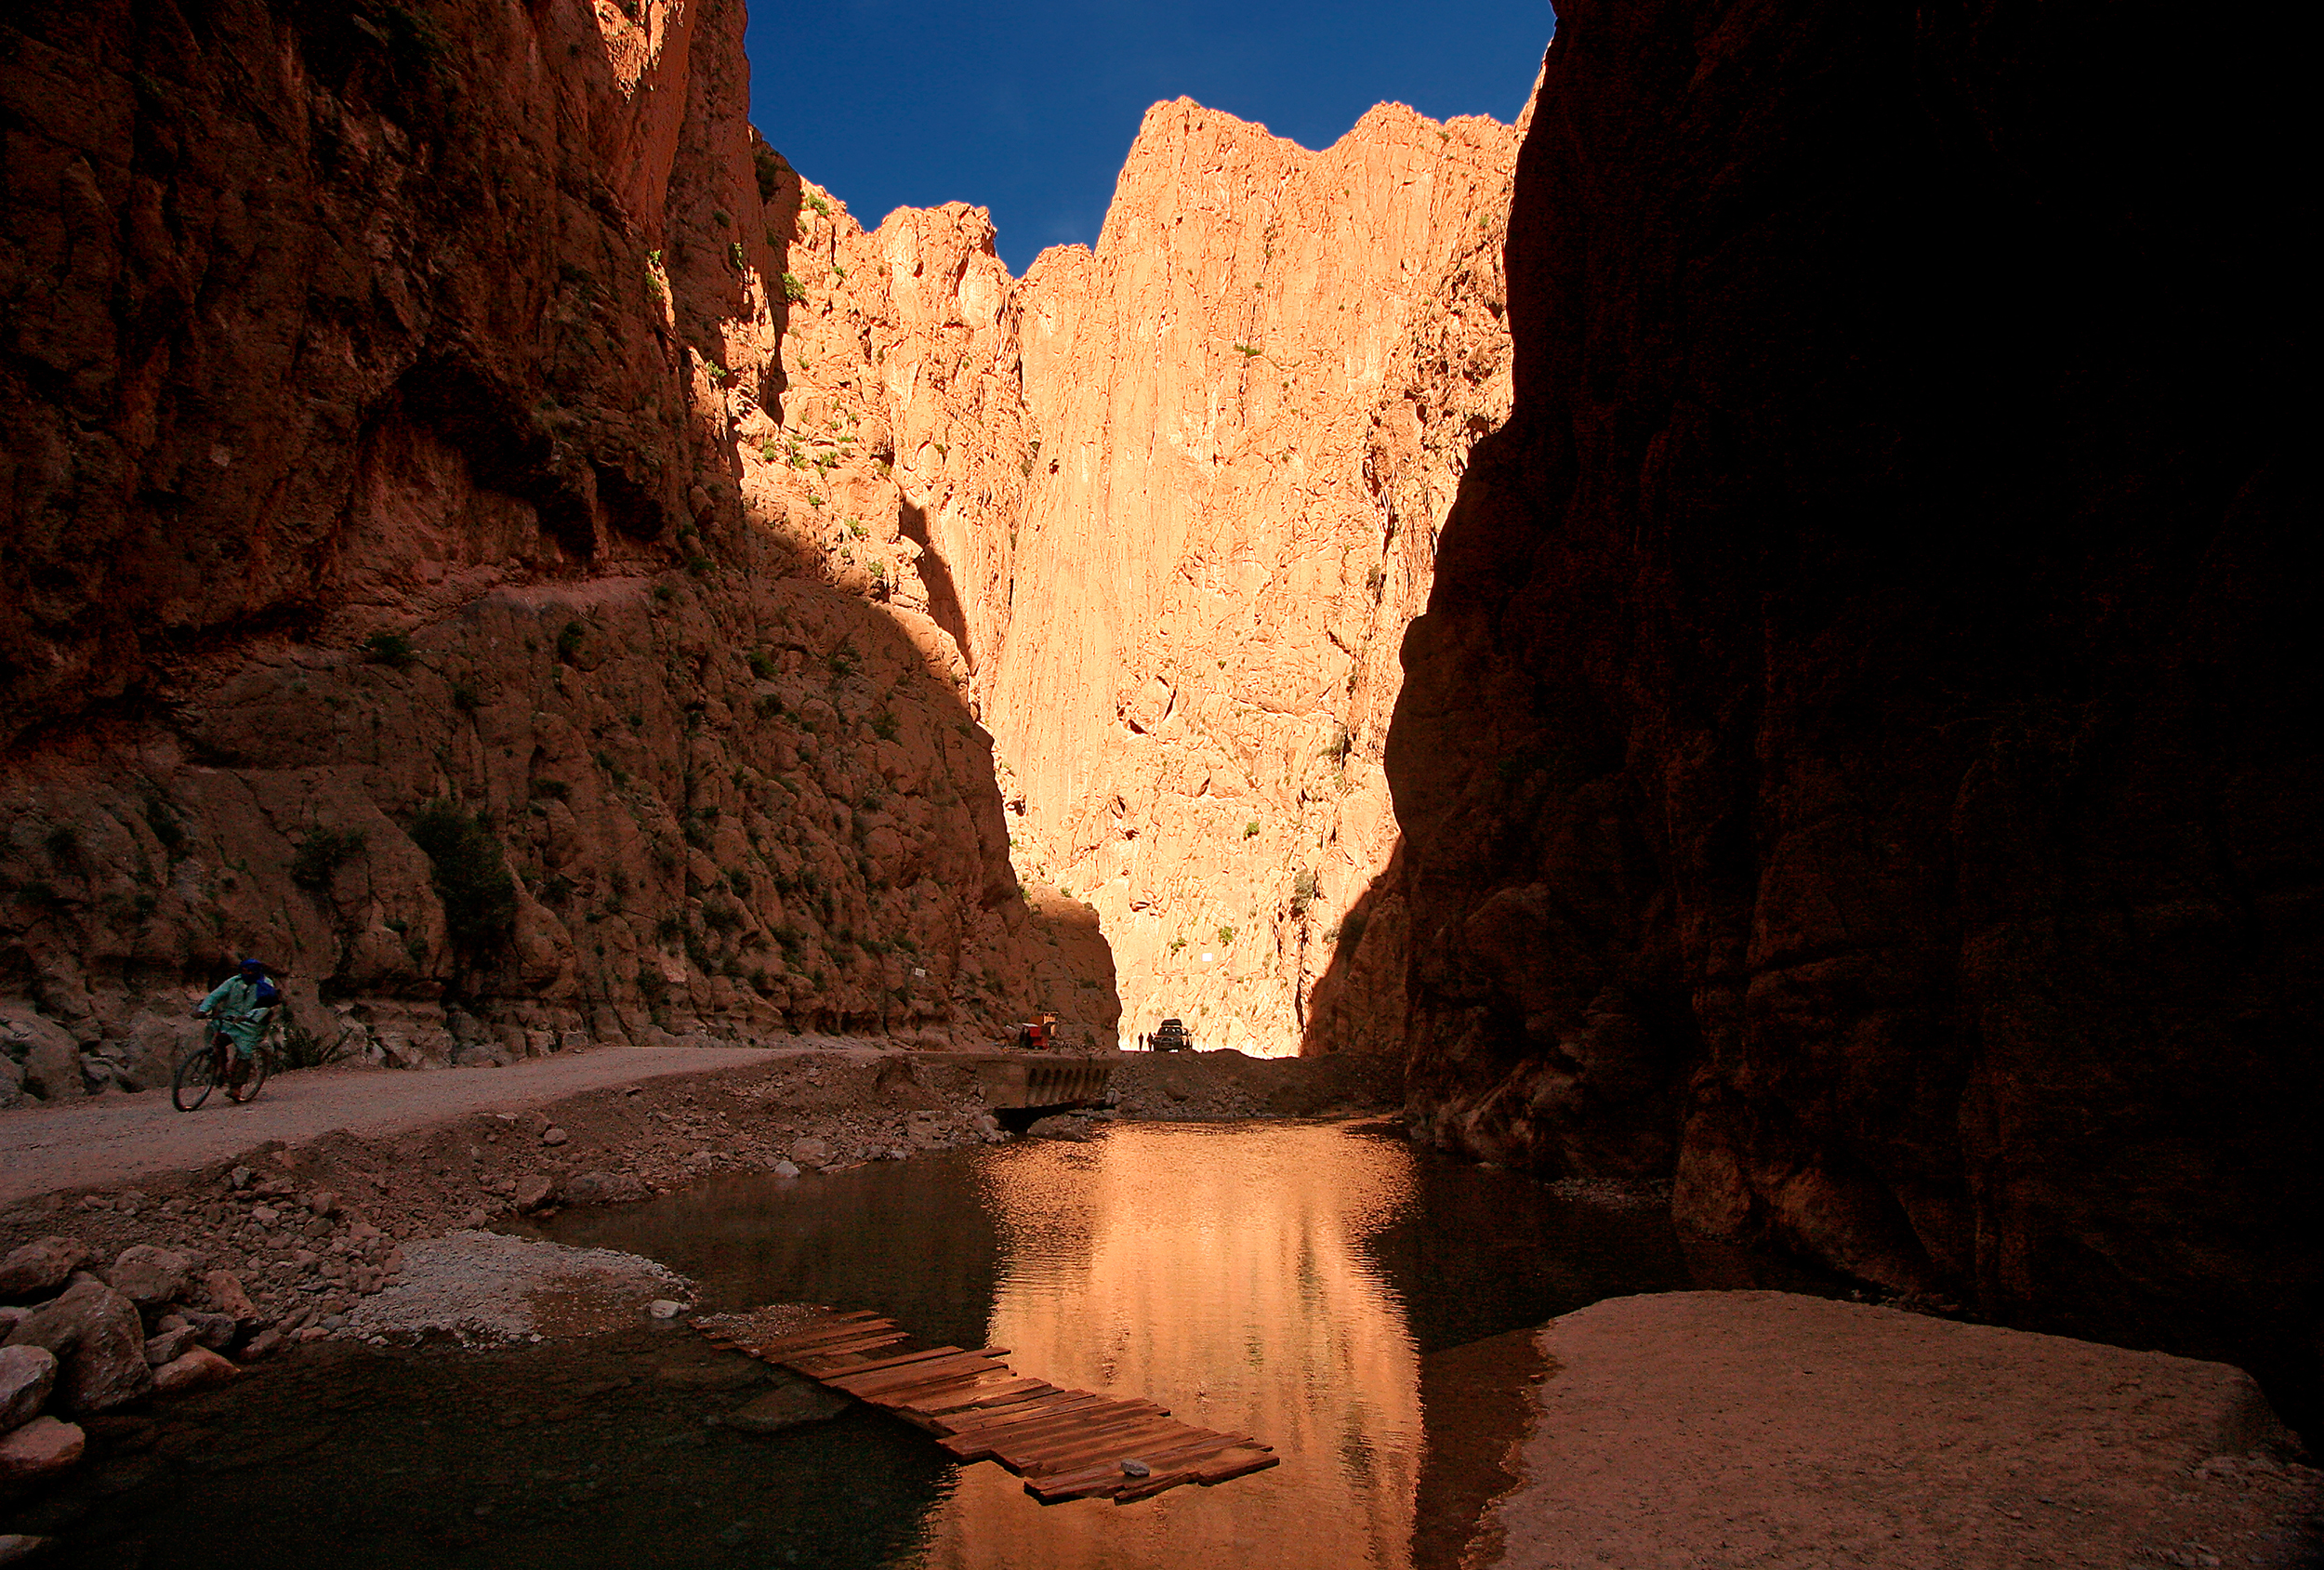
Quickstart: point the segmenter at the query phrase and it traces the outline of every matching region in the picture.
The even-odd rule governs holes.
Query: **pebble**
[[[672,1320],[684,1312],[684,1304],[669,1300],[654,1300],[647,1305],[647,1312],[656,1320]]]

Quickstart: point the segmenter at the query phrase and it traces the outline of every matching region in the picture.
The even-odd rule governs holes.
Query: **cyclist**
[[[215,1020],[210,1046],[217,1058],[219,1080],[232,1101],[242,1101],[241,1089],[248,1076],[254,1054],[282,997],[261,960],[248,957],[241,960],[236,973],[214,989],[194,1009],[195,1017]]]

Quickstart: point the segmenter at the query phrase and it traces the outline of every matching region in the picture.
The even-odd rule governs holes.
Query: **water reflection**
[[[684,1566],[688,1569],[1138,1570],[1167,1565],[1449,1567],[1498,1477],[1494,1466],[1523,1423],[1529,1342],[1487,1340],[1614,1294],[1686,1286],[1690,1276],[1661,1216],[1567,1205],[1524,1178],[1459,1167],[1362,1125],[1120,1126],[1091,1145],[1027,1142],[797,1180],[736,1179],[639,1206],[561,1216],[549,1230],[562,1241],[635,1250],[694,1275],[716,1307],[801,1300],[882,1310],[930,1339],[1010,1347],[1013,1366],[1063,1384],[1153,1397],[1192,1421],[1259,1436],[1284,1458],[1274,1471],[1122,1507],[1089,1501],[1042,1508],[997,1465],[954,1466],[919,1432],[872,1410],[769,1437],[720,1426],[765,1372],[675,1327],[491,1353],[310,1352],[255,1379],[113,1424],[96,1460],[33,1509],[0,1511],[0,1529],[59,1535],[59,1570],[257,1570],[348,1564],[429,1570]]]
[[[1091,1501],[1043,1509],[996,1466],[963,1469],[932,1517],[925,1563],[944,1570],[1061,1570],[1177,1563],[1283,1563],[1401,1567],[1408,1564],[1422,1433],[1419,1357],[1400,1300],[1361,1245],[1397,1220],[1413,1196],[1407,1151],[1312,1125],[1255,1130],[1169,1126],[1117,1129],[1096,1146],[1021,1145],[983,1168],[983,1198],[1002,1242],[987,1339],[1012,1349],[1011,1366],[1064,1385],[1153,1398],[1195,1424],[1261,1437],[1285,1458],[1281,1467],[1211,1489],[1181,1488],[1129,1508]]]

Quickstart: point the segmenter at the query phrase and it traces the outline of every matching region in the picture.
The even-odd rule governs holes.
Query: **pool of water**
[[[797,1300],[885,1312],[926,1339],[1008,1347],[1012,1367],[1063,1385],[1148,1396],[1195,1424],[1259,1435],[1283,1458],[1270,1471],[1125,1506],[1092,1500],[1043,1508],[996,1465],[950,1463],[920,1431],[869,1409],[772,1436],[741,1434],[716,1420],[751,1396],[759,1367],[670,1327],[483,1353],[327,1346],[228,1390],[163,1407],[66,1492],[7,1524],[65,1536],[59,1564],[134,1567],[688,1565],[1034,1570],[1222,1564],[1417,1567],[1454,1563],[1479,1505],[1505,1482],[1493,1464],[1521,1431],[1531,1339],[1508,1334],[1608,1296],[1697,1284],[1660,1213],[1574,1204],[1530,1181],[1418,1153],[1380,1125],[1312,1123],[1116,1126],[1089,1144],[1027,1141],[795,1180],[730,1179],[643,1205],[571,1213],[548,1229],[560,1241],[643,1253],[695,1277],[710,1308]]]

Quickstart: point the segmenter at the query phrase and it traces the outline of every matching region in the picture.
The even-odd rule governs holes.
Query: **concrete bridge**
[[[1099,1104],[1103,1102],[1114,1065],[1109,1059],[1074,1057],[1034,1052],[1002,1052],[947,1057],[954,1062],[965,1062],[974,1067],[981,1093],[995,1111]]]

